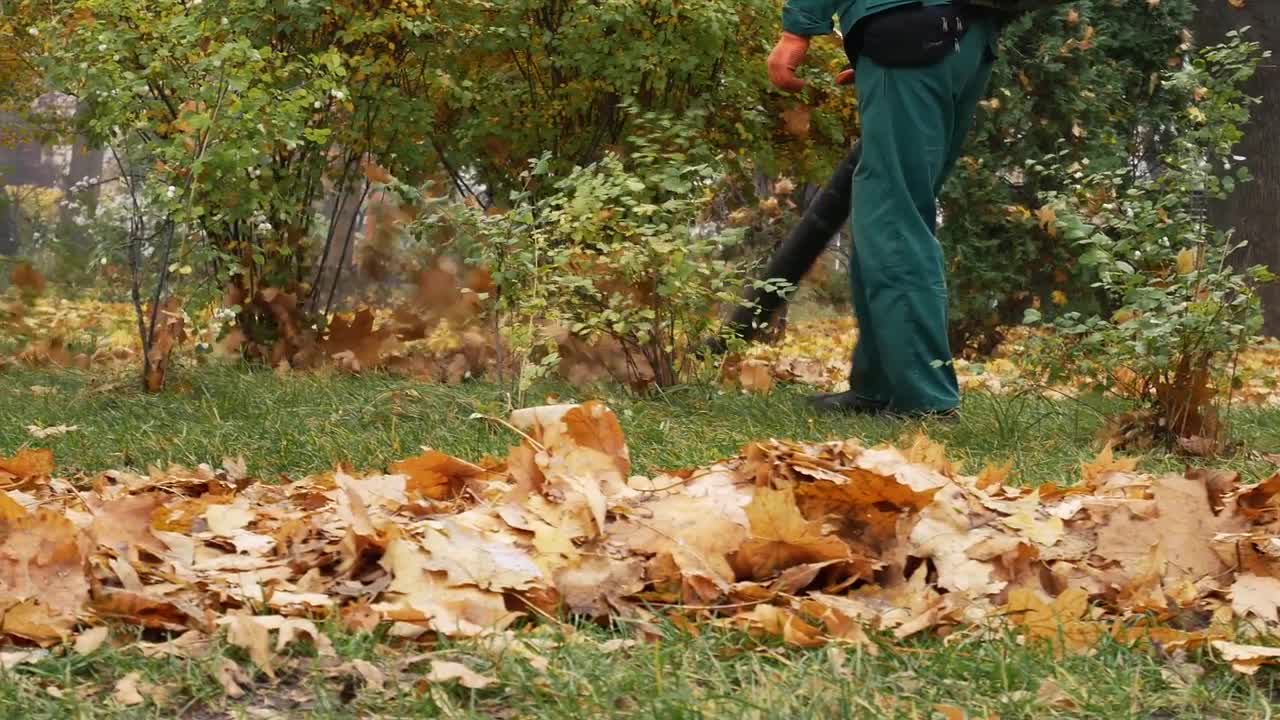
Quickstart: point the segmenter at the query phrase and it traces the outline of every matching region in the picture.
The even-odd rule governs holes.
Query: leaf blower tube
[[[777,279],[786,280],[786,288],[793,288],[812,268],[831,240],[848,221],[850,213],[853,176],[861,156],[861,140],[858,140],[834,171],[817,196],[810,204],[786,240],[778,247],[760,277],[762,281]],[[726,324],[727,335],[737,337],[749,342],[754,340],[759,330],[755,320],[770,320],[787,299],[779,292],[756,288],[751,283],[744,294],[745,303],[737,308]],[[715,343],[722,352],[724,343]]]

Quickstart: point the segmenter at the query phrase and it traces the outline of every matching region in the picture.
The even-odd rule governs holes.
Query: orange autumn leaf
[[[17,486],[21,486],[31,482],[46,479],[52,474],[54,467],[54,459],[52,451],[47,449],[25,449],[20,451],[14,456],[7,458],[0,457],[0,483]]]
[[[394,463],[388,468],[391,473],[408,476],[404,491],[411,496],[423,497],[435,500],[446,500],[456,496],[462,489],[466,479],[483,473],[480,468],[437,451],[432,450],[418,456]]]

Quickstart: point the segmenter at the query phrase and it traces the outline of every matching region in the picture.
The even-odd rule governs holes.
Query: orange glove
[[[805,82],[796,76],[795,71],[805,59],[810,45],[810,39],[796,34],[784,32],[768,58],[768,72],[771,83],[776,87],[786,91],[797,92],[804,88]]]

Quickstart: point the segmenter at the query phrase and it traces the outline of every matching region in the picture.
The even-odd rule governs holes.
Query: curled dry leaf
[[[219,622],[227,627],[227,642],[231,645],[246,650],[251,661],[270,678],[274,678],[273,654],[270,647],[270,633],[267,625],[252,615],[230,615]]]
[[[1212,641],[1212,646],[1235,671],[1247,675],[1254,675],[1265,665],[1280,663],[1280,647],[1274,647],[1238,644],[1226,641]]]
[[[27,649],[25,650],[14,650],[0,651],[0,670],[7,671],[12,669],[20,665],[38,662],[49,657],[49,651],[44,649]]]
[[[360,659],[354,659],[349,664],[350,669],[357,673],[363,680],[367,688],[374,691],[379,692],[383,690],[386,682],[386,676],[384,672],[375,665],[367,661]]]
[[[1078,704],[1053,678],[1046,678],[1041,683],[1034,698],[1038,704],[1057,709],[1070,711],[1078,708]]]
[[[496,679],[479,674],[464,664],[452,661],[432,660],[430,670],[425,677],[428,682],[437,683],[450,683],[455,682],[464,687],[477,690],[486,688],[496,683]]]
[[[69,433],[78,431],[80,427],[63,425],[52,426],[28,425],[26,428],[29,434],[36,439],[45,439],[53,437],[60,437]]]
[[[99,626],[85,631],[76,637],[73,648],[76,653],[83,656],[92,654],[98,650],[108,638],[109,634],[109,628],[105,626]]]
[[[141,680],[141,673],[136,671],[127,674],[116,683],[113,694],[113,699],[122,706],[129,707],[144,703],[145,699],[138,688]]]
[[[252,683],[252,678],[234,661],[226,657],[222,657],[215,661],[213,675],[228,696],[233,699],[242,697],[246,694],[244,687]]]

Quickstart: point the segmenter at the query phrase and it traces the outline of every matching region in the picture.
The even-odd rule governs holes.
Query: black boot
[[[953,421],[959,419],[959,408],[952,408],[941,410],[905,412],[893,410],[885,405],[868,400],[859,396],[855,391],[850,390],[840,393],[819,394],[810,398],[809,405],[819,413],[872,416],[903,420],[928,420]]]
[[[855,391],[850,390],[840,393],[819,394],[810,398],[809,403],[817,412],[836,414],[867,415],[882,415],[886,413],[885,406],[868,400],[857,395]]]

